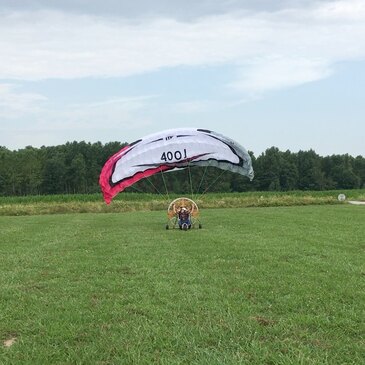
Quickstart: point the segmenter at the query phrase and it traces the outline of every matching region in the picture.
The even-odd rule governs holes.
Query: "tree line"
[[[143,180],[128,189],[131,191],[188,193],[192,190],[195,193],[207,191],[233,192],[254,191],[324,190],[365,188],[365,158],[361,156],[354,157],[347,154],[343,155],[319,156],[314,150],[294,152],[288,150],[284,152],[275,147],[270,147],[263,153],[256,157],[251,153],[255,174],[255,178],[251,183],[246,177],[213,168],[192,168],[172,173],[158,174],[148,179]],[[23,149],[12,151],[4,147],[0,147],[0,195],[7,196],[80,193],[93,193],[100,192],[98,181],[101,168],[109,157],[121,149],[127,143],[112,142],[104,144],[100,143],[70,142],[63,145],[37,148],[29,146]]]

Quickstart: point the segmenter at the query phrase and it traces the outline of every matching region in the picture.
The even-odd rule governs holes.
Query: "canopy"
[[[206,129],[184,128],[179,128],[159,132],[142,138],[121,149],[106,162],[101,172],[99,180],[105,201],[108,205],[115,195],[142,179],[153,175],[157,173],[177,169],[183,169],[189,166],[213,166],[246,176],[252,180],[254,176],[251,159],[247,151],[235,141],[222,135]]]

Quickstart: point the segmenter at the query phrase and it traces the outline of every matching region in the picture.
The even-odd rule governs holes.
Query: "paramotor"
[[[199,219],[199,209],[196,203],[191,198],[182,197],[174,200],[170,203],[167,210],[167,214],[168,220],[166,225],[166,229],[175,228],[185,229],[186,230],[192,228],[203,228]],[[185,223],[180,221],[179,213],[183,210],[186,210],[189,216],[189,222]]]

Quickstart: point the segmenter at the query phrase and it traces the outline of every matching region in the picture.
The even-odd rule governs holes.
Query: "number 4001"
[[[187,156],[186,149],[183,149],[183,151],[179,151],[179,150],[172,152],[173,151],[163,152],[161,156],[161,160],[165,161],[179,160],[187,158]]]

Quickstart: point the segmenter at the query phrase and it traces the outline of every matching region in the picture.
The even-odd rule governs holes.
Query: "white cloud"
[[[286,149],[289,140],[305,148],[315,140],[319,140],[318,148],[324,148],[329,126],[338,123],[340,132],[345,122],[348,132],[357,134],[340,152],[363,153],[363,133],[360,107],[352,108],[351,98],[358,100],[362,90],[361,77],[353,84],[351,79],[334,95],[318,94],[318,99],[332,99],[325,105],[318,106],[308,119],[314,123],[298,136],[297,126],[304,125],[295,113],[289,117],[292,106],[270,109],[270,99],[252,103],[253,96],[259,99],[267,91],[284,89],[325,78],[336,72],[338,62],[365,60],[365,0],[333,1],[329,0],[227,1],[212,0],[198,2],[191,0],[177,6],[178,0],[149,2],[142,0],[132,3],[133,10],[117,1],[74,1],[52,2],[53,11],[41,10],[51,6],[49,0],[30,1],[33,5],[6,0],[10,5],[1,7],[0,38],[0,143],[16,149],[30,144],[37,146],[63,143],[70,140],[107,141],[115,140],[130,141],[155,130],[182,125],[212,127],[233,136],[241,133],[243,141],[253,140],[261,150],[273,144]],[[92,81],[83,78],[125,77],[150,72],[157,74],[124,80]],[[257,139],[257,130],[268,128],[256,124],[268,122],[276,128]],[[69,82],[29,82],[22,84],[22,80],[44,80],[49,79],[81,79]],[[337,146],[345,145],[345,140],[339,131],[330,142]],[[290,130],[290,126],[294,126],[291,137],[287,134],[275,135],[277,130]],[[117,97],[127,94],[129,90],[140,97]],[[318,124],[322,124],[326,133],[318,133]],[[162,68],[180,68],[158,73]],[[251,102],[244,108],[240,108],[242,102]],[[247,128],[253,119],[256,127]],[[337,148],[330,146],[328,153],[334,152]],[[32,86],[43,92],[32,91]],[[358,69],[346,73],[353,75]],[[86,102],[91,97],[95,102]],[[230,88],[224,88],[223,81]]]
[[[41,94],[18,91],[21,88],[16,85],[9,83],[0,84],[0,118],[7,118],[11,119],[21,117],[25,115],[39,112],[47,98]]]
[[[252,61],[252,65],[247,65],[239,70],[237,80],[230,85],[238,90],[254,95],[266,91],[286,88],[318,80],[331,74],[331,67],[325,60],[317,59],[310,59],[289,57],[274,56]]]
[[[266,13],[240,12],[199,18],[192,22],[185,22],[164,18],[147,18],[133,21],[115,17],[102,17],[63,13],[59,11],[40,11],[3,14],[0,26],[0,78],[33,80],[51,78],[107,77],[125,76],[157,70],[166,67],[226,64],[237,65],[241,78],[234,83],[238,88],[257,92],[291,86],[327,77],[333,64],[340,61],[365,58],[365,1],[351,0],[323,3],[311,8],[299,8]]]
[[[77,129],[83,131],[97,129],[107,129],[122,128],[133,129],[133,125],[136,119],[139,120],[139,126],[149,125],[148,121],[138,116],[140,111],[148,109],[151,100],[155,96],[140,96],[142,97],[118,98],[105,100],[101,102],[88,103],[69,105],[60,110],[48,109],[45,113],[44,119],[38,121],[38,127],[45,129],[51,126],[55,130],[62,130],[66,129],[73,130]]]
[[[317,14],[318,18],[323,20],[326,19],[337,21],[338,20],[361,21],[363,21],[365,17],[365,4],[364,0],[354,0],[346,1],[344,0],[342,1],[329,2],[322,5],[318,10]]]
[[[44,101],[40,96],[31,94],[15,95],[7,93],[7,89],[12,90],[12,84],[7,87],[0,85],[0,100],[4,100],[4,104],[0,102],[0,117],[4,118],[0,124],[0,145],[5,144],[14,148],[19,148],[29,145],[39,147],[45,144],[50,145],[64,143],[71,140],[101,141],[106,142],[113,140],[127,140],[126,133],[132,133],[136,130],[141,133],[140,129],[148,128],[151,124],[151,120],[141,111],[149,108],[150,102],[155,96],[148,96],[129,98],[120,98],[105,100],[101,102],[57,106],[46,102],[36,107],[38,100]],[[23,97],[24,108],[20,107],[18,103]],[[13,106],[5,104],[13,98]]]
[[[5,122],[0,125],[0,130],[5,131],[14,131],[19,128],[16,124],[12,123],[12,118],[18,118],[25,117],[26,123],[29,126],[24,129],[31,129],[34,131],[51,130],[55,131],[66,130],[83,130],[123,128],[133,128],[133,123],[141,110],[146,110],[149,106],[150,101],[155,96],[148,96],[110,99],[99,102],[56,106],[45,102],[45,100],[42,96],[34,94],[14,94],[12,92],[7,92],[7,85],[0,85],[0,116],[4,118]],[[44,102],[41,105],[36,104],[40,101]],[[141,120],[143,126],[146,122]],[[12,90],[11,84],[8,89]]]

